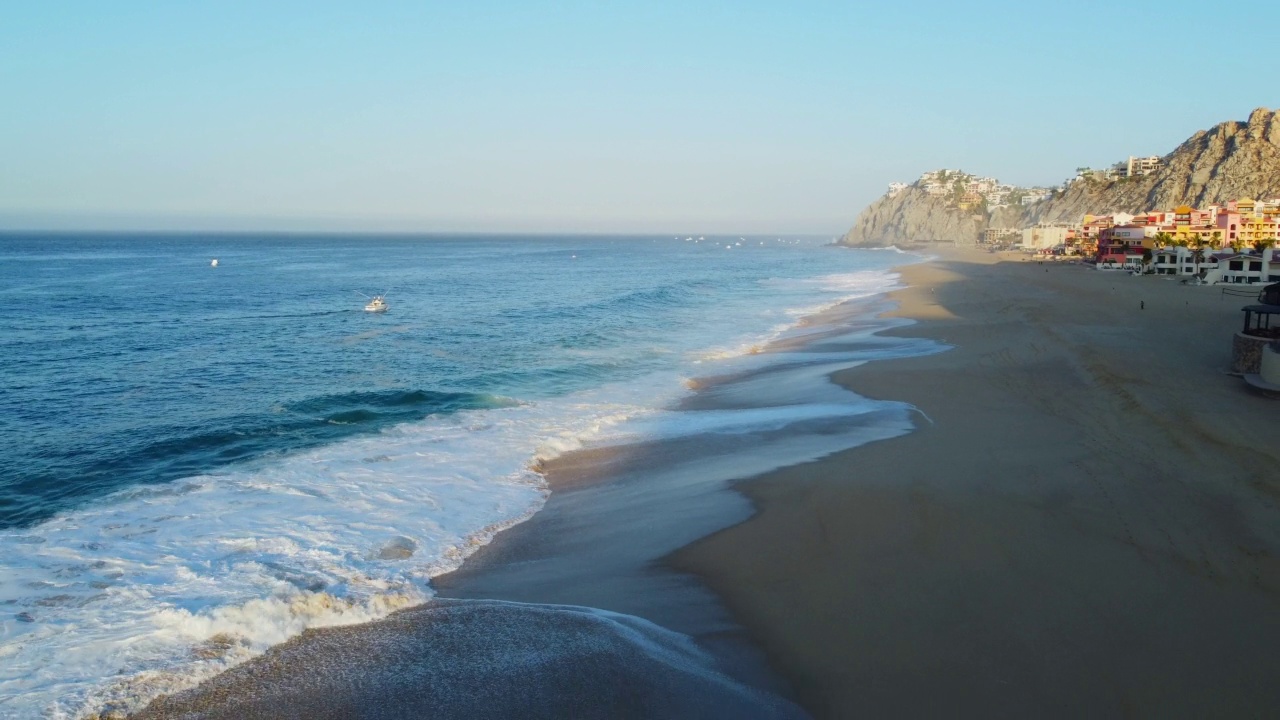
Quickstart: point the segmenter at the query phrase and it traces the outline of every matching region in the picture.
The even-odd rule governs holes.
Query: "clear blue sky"
[[[1102,165],[1132,154],[1163,154],[1196,130],[1280,102],[1274,76],[1280,3],[1247,1],[1221,7],[1189,2],[744,2],[274,2],[49,2],[5,3],[0,21],[0,227],[207,228],[841,233],[890,180],[911,180],[927,168],[960,167],[1020,184],[1058,183],[1080,165]]]

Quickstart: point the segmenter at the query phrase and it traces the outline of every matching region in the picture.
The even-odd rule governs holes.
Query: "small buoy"
[[[217,267],[219,263],[218,259],[214,258],[216,259],[212,259],[211,263],[211,267]]]

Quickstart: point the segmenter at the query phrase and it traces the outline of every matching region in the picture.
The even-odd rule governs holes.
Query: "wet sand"
[[[1280,402],[1259,397],[1226,371],[1244,300],[1169,280],[955,250],[927,265],[905,268],[909,289],[894,294],[899,314],[921,322],[889,334],[937,338],[956,347],[945,354],[869,364],[836,374],[836,381],[868,397],[907,401],[927,415],[915,432],[738,483],[759,513],[674,555],[673,565],[704,577],[792,685],[802,706],[819,718],[945,716],[1263,717],[1280,706]]]

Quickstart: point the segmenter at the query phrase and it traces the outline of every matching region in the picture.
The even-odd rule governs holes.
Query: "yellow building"
[[[1246,216],[1241,212],[1238,240],[1245,245],[1253,245],[1259,242],[1276,242],[1280,228],[1280,224],[1275,216]]]
[[[1200,226],[1178,225],[1165,230],[1172,238],[1172,244],[1179,245],[1184,243],[1189,246],[1203,246],[1216,249],[1221,248],[1224,241],[1224,233],[1220,228],[1209,226]]]

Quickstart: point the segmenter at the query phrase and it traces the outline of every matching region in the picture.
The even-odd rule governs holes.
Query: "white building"
[[[1249,253],[1221,254],[1217,255],[1217,274],[1212,277],[1206,275],[1206,281],[1233,284],[1250,284],[1280,281],[1280,257],[1276,257],[1275,247],[1268,247],[1260,254]]]
[[[895,196],[907,188],[906,183],[897,182],[889,183],[887,194],[889,197]]]
[[[1194,250],[1180,246],[1170,246],[1154,252],[1152,266],[1156,274],[1191,276],[1199,272],[1206,283],[1249,284],[1280,282],[1280,253],[1274,248],[1267,248],[1262,254],[1250,253],[1205,253],[1204,260],[1197,263]]]
[[[1216,271],[1218,267],[1218,259],[1211,254],[1206,253],[1203,261],[1197,262],[1194,251],[1184,246],[1171,246],[1154,251],[1151,266],[1156,274],[1165,275],[1181,275],[1188,276],[1196,274],[1197,270],[1208,271]]]
[[[1155,172],[1160,166],[1162,159],[1158,156],[1138,157],[1130,156],[1127,161],[1125,171],[1125,176],[1130,178],[1143,176]]]
[[[1052,191],[1044,188],[1029,188],[1025,190],[1020,203],[1025,206],[1039,202],[1049,197]]]
[[[999,207],[1007,205],[1007,201],[1010,194],[1008,191],[994,190],[984,194],[984,197],[989,207]]]
[[[1023,230],[1021,247],[1028,250],[1043,250],[1053,248],[1065,244],[1070,230],[1062,226],[1044,226],[1038,225]]]

